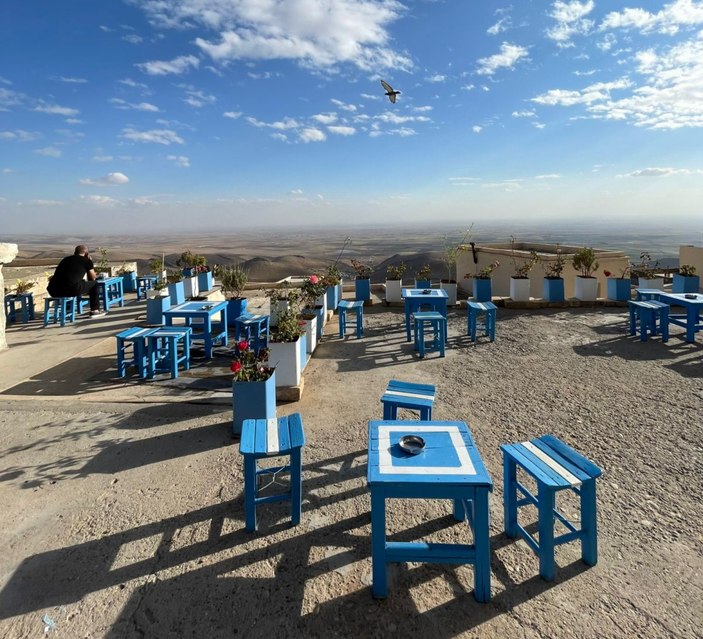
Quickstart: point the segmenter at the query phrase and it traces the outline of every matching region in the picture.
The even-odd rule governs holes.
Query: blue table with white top
[[[213,343],[220,341],[222,345],[226,346],[228,341],[227,310],[228,301],[213,302],[197,301],[189,301],[171,308],[163,313],[166,326],[172,326],[174,318],[184,318],[186,326],[190,326],[193,330],[191,341],[204,341],[205,358],[212,358]],[[219,320],[214,319],[219,314]]]
[[[488,602],[490,598],[490,558],[488,497],[493,485],[466,423],[454,421],[430,421],[408,422],[394,421],[371,421],[369,425],[368,485],[371,492],[372,548],[372,595],[377,598],[385,598],[387,594],[386,564],[390,562],[421,562],[467,564],[474,564],[474,596],[478,602]],[[453,514],[457,521],[466,520],[473,533],[473,544],[457,544],[414,542],[395,542],[386,540],[386,500],[390,498],[415,499],[449,499],[453,501]],[[407,453],[399,445],[400,438],[406,435],[417,435],[425,440],[424,449],[418,454]]]
[[[406,341],[411,341],[411,314],[420,310],[423,306],[427,306],[430,310],[440,312],[446,319],[447,313],[447,307],[448,293],[443,289],[419,289],[403,288],[400,295],[404,299],[405,305]]]

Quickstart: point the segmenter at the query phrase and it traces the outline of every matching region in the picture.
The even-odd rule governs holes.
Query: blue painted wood
[[[507,537],[520,535],[538,555],[540,564],[540,576],[550,582],[555,577],[554,546],[577,540],[581,541],[583,562],[593,566],[597,561],[597,533],[595,481],[603,473],[599,467],[553,435],[545,435],[528,442],[564,471],[575,476],[576,483],[566,477],[522,443],[502,445],[504,469],[504,526]],[[556,509],[556,493],[560,490],[572,490],[579,495],[581,527],[577,527]],[[518,509],[525,505],[536,505],[538,510],[538,541],[518,523]],[[537,497],[517,480],[516,470],[518,466],[537,482]],[[554,524],[557,519],[565,525],[570,532],[555,538]],[[524,499],[517,500],[517,492],[524,494]]]
[[[157,281],[157,277],[154,275],[150,276],[137,276],[136,281],[137,291],[137,300],[142,300],[147,298],[146,291],[153,289]]]
[[[703,330],[703,324],[700,315],[703,310],[703,294],[687,294],[690,295],[695,295],[695,298],[687,298],[685,294],[666,294],[662,293],[660,297],[661,301],[674,306],[681,306],[685,308],[686,312],[685,316],[680,316],[676,315],[671,317],[671,322],[686,329],[686,342],[693,343],[695,340],[695,333]]]
[[[326,292],[327,306],[328,310],[336,311],[339,301],[339,289],[337,285],[333,285],[326,288]]]
[[[43,327],[47,327],[50,322],[54,324],[59,323],[63,328],[67,322],[71,323],[75,322],[76,301],[76,297],[52,297],[46,296],[44,300]]]
[[[362,301],[371,299],[370,279],[355,279],[355,299]]]
[[[473,297],[475,302],[490,302],[492,298],[492,280],[489,278],[473,278]]]
[[[96,283],[99,290],[99,296],[101,300],[103,309],[106,313],[114,303],[123,308],[125,303],[124,298],[123,281],[122,277],[109,277],[107,278],[97,278]]]
[[[214,302],[191,301],[170,308],[163,313],[166,325],[172,325],[175,318],[184,318],[186,325],[192,325],[193,329],[191,341],[202,341],[204,345],[205,356],[211,359],[213,346],[217,342],[227,346],[228,338],[227,313],[227,301]],[[219,315],[219,319],[214,318]]]
[[[317,318],[316,331],[317,329],[317,337],[318,343],[324,334],[325,310],[324,306],[318,305],[313,310]]]
[[[490,547],[488,521],[488,494],[492,488],[492,483],[474,443],[467,425],[462,422],[435,422],[431,421],[409,422],[392,420],[369,422],[369,450],[367,480],[371,493],[372,594],[380,599],[387,596],[386,564],[390,562],[425,561],[474,564],[474,595],[477,601],[485,602],[490,600]],[[467,523],[473,530],[474,544],[429,544],[422,542],[387,542],[385,534],[386,524],[385,500],[389,498],[417,498],[450,499],[454,504],[454,515],[458,510],[455,504],[471,505]],[[406,454],[398,445],[400,438],[407,434],[421,435],[427,444],[419,455]]]
[[[171,306],[170,296],[166,295],[148,299],[146,301],[147,314],[146,315],[146,323],[151,326],[164,325],[164,312],[168,310]]]
[[[673,275],[672,289],[672,293],[698,293],[700,286],[700,279],[698,275],[688,276],[684,276],[677,273]]]
[[[430,289],[431,287],[431,280],[429,279],[415,279],[414,282],[414,288],[417,289]]]
[[[497,308],[491,301],[485,302],[467,301],[467,335],[475,342],[477,338],[477,323],[479,318],[483,315],[484,325],[484,333],[491,341],[495,341],[495,335]]]
[[[190,369],[190,339],[192,331],[191,327],[181,326],[164,326],[152,330],[146,337],[147,343],[148,377],[153,378],[156,372],[168,371],[173,379],[177,378],[179,364],[183,364],[185,370]]]
[[[346,333],[347,313],[351,311],[356,313],[356,337],[361,338],[363,334],[363,300],[351,301],[341,300],[338,305],[339,317],[339,334],[340,338],[344,338]]]
[[[402,288],[401,295],[404,301],[405,307],[406,341],[411,342],[411,317],[413,313],[426,310],[438,312],[447,317],[447,305],[448,295],[446,291],[442,289],[416,289]]]
[[[565,298],[564,287],[564,282],[563,278],[549,278],[545,277],[543,280],[543,296],[546,301],[551,302],[564,302]],[[482,301],[481,299],[476,301]],[[484,301],[490,301],[489,299]]]
[[[136,272],[132,271],[127,272],[122,274],[123,282],[123,292],[136,292],[137,288],[137,276]]]
[[[270,320],[270,315],[254,315],[245,312],[237,317],[234,322],[235,340],[245,339],[249,342],[251,347],[258,356],[259,349],[268,347]]]
[[[183,281],[180,281],[169,284],[167,288],[172,305],[176,305],[181,304],[185,302],[185,287]]]
[[[117,362],[117,372],[120,377],[125,377],[128,368],[134,366],[142,379],[147,377],[149,368],[148,361],[148,355],[147,338],[155,329],[151,328],[131,327],[116,334]],[[131,356],[127,353],[131,347]]]
[[[301,373],[305,369],[307,362],[307,337],[305,333],[300,336],[301,343],[300,352],[300,365]]]
[[[236,319],[247,312],[247,298],[228,299],[228,326],[235,326]]]
[[[631,283],[629,278],[607,278],[607,297],[612,300],[619,301],[629,301],[631,297]]]
[[[669,323],[669,307],[666,303],[651,299],[652,300],[633,301],[629,300],[629,331],[630,335],[635,335],[637,331],[637,326],[639,323],[640,337],[641,342],[647,341],[649,334],[656,335],[658,331],[661,333],[663,342],[668,341],[669,333],[668,329]],[[659,328],[657,330],[657,321]]]
[[[296,525],[300,522],[302,506],[302,448],[306,445],[302,419],[299,412],[276,419],[274,425],[278,438],[278,446],[274,448],[269,447],[267,434],[270,420],[262,419],[248,419],[244,421],[240,446],[240,453],[244,456],[245,488],[245,509],[246,531],[253,531],[257,530],[256,505],[285,500],[291,501],[291,525]],[[280,472],[290,472],[290,490],[276,495],[259,496],[257,489],[257,476],[270,474]],[[258,468],[257,459],[290,456],[290,464],[273,468]]]
[[[271,419],[276,417],[276,405],[275,372],[265,381],[253,381],[249,382],[233,381],[232,386],[233,420],[233,434],[238,435],[242,433],[244,421],[250,419]]]
[[[21,316],[22,323],[27,323],[31,320],[35,320],[35,309],[33,293],[29,292],[27,293],[13,294],[5,296],[5,306],[6,320],[9,322],[17,322],[17,314],[18,306]]]
[[[664,292],[658,289],[636,288],[636,301],[659,300],[661,294]]]
[[[395,420],[397,417],[397,412],[399,408],[403,408],[418,411],[420,420],[427,421],[432,420],[432,411],[436,390],[434,385],[405,382],[398,380],[390,380],[384,394],[380,400],[383,406],[383,420]],[[423,397],[410,397],[393,393],[393,391],[404,393],[410,393],[414,395],[420,395]]]
[[[432,330],[432,338],[429,343],[429,347],[438,351],[440,357],[445,357],[445,344],[447,340],[446,319],[441,313],[430,311],[425,312],[416,312],[413,314],[414,330],[414,342],[415,350],[418,350],[420,358],[424,358],[428,344],[425,340],[425,333],[426,329]]]
[[[199,292],[206,292],[212,290],[213,286],[213,275],[211,271],[206,271],[197,273],[198,287]]]

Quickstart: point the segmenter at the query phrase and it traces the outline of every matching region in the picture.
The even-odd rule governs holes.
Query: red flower
[[[239,351],[243,352],[247,350],[249,346],[248,341],[244,340],[242,340],[237,343],[237,347]]]
[[[316,275],[312,275],[309,277],[309,281],[313,284],[317,284],[319,280],[319,279]]]
[[[238,361],[233,361],[230,367],[232,371],[232,372],[236,374],[240,372],[242,368],[242,364]]]
[[[604,270],[604,274],[606,277],[610,277],[611,276],[611,272],[607,270]]]

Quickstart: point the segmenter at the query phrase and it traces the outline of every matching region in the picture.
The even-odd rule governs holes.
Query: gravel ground
[[[668,345],[656,338],[644,344],[627,335],[623,308],[522,311],[499,309],[496,343],[467,341],[463,311],[450,312],[448,357],[418,360],[404,339],[401,308],[367,308],[365,338],[340,340],[331,326],[307,368],[303,400],[278,407],[279,413],[301,412],[305,426],[303,519],[291,529],[285,503],[259,507],[259,533],[243,531],[242,461],[229,430],[231,415],[227,406],[174,402],[159,404],[16,401],[0,403],[0,500],[4,511],[0,568],[0,636],[5,637],[119,637],[697,637],[702,626],[701,415],[703,404],[703,350],[700,343],[686,344],[676,326]],[[492,601],[481,605],[472,598],[473,571],[470,566],[399,564],[389,567],[389,598],[376,602],[370,594],[370,501],[365,479],[368,420],[381,418],[379,397],[391,377],[438,385],[434,418],[467,421],[495,484],[491,500]],[[546,433],[556,434],[605,469],[598,483],[599,563],[591,569],[581,563],[578,543],[557,548],[557,579],[550,584],[539,579],[537,558],[524,543],[503,536],[501,444]],[[392,500],[388,509],[389,536],[402,540],[466,541],[466,525],[453,521],[449,501]],[[575,501],[565,498],[561,507],[573,515]],[[135,382],[132,399],[138,400],[143,386]],[[534,512],[526,508],[523,523],[534,521]]]

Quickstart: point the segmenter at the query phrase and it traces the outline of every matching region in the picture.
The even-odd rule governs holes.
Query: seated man
[[[50,279],[47,289],[51,297],[77,297],[88,293],[90,304],[90,317],[98,317],[106,314],[99,309],[99,290],[95,281],[97,277],[86,245],[80,245],[75,248],[74,255],[63,258]],[[83,278],[87,275],[87,280]]]

